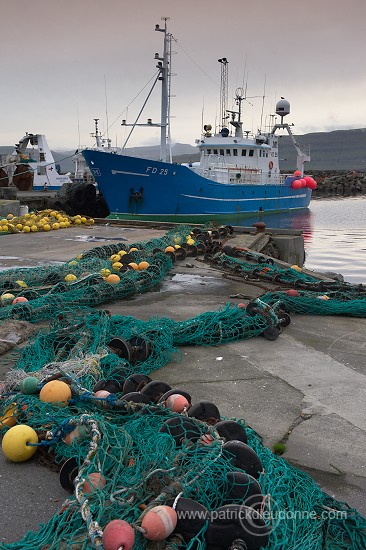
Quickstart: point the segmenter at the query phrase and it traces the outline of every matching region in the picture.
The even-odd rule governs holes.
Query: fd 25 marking
[[[164,176],[168,175],[168,169],[164,169],[164,168],[159,169],[156,167],[147,166],[146,173],[162,175],[164,175]]]

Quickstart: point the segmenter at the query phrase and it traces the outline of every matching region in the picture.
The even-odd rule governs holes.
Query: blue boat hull
[[[290,185],[276,184],[229,184],[217,183],[200,176],[185,166],[85,149],[83,154],[113,217],[128,219],[159,220],[197,222],[208,220],[219,220],[245,217],[258,213],[267,214],[305,208],[310,204],[311,192],[310,188],[294,189]]]

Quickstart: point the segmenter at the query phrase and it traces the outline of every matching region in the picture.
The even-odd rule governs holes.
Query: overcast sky
[[[106,131],[108,114],[110,139],[121,146],[127,131],[120,126],[126,107],[155,73],[154,52],[162,53],[162,34],[154,31],[155,23],[161,24],[161,16],[169,16],[168,29],[178,42],[174,46],[172,92],[172,137],[175,142],[194,144],[201,132],[202,110],[205,123],[215,124],[219,106],[220,80],[220,57],[229,59],[229,108],[235,87],[247,84],[247,96],[262,96],[266,81],[264,115],[273,114],[276,101],[283,96],[291,102],[291,113],[286,120],[295,124],[295,133],[366,127],[366,75],[365,66],[366,44],[366,0],[188,0],[1,0],[1,84],[0,89],[1,145],[13,145],[27,132],[44,133],[52,149],[75,148],[80,144],[92,145],[93,118],[99,118],[101,130]],[[244,129],[255,130],[259,127],[263,98],[257,97],[245,104]],[[156,129],[139,129],[130,144],[135,146],[158,143],[160,135]],[[159,93],[148,106],[141,119],[159,120]],[[127,122],[133,121],[145,97],[146,89],[128,109]]]

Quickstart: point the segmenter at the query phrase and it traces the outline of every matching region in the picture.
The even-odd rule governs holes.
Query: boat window
[[[38,166],[37,169],[37,174],[40,175],[46,175],[46,167],[44,166]]]
[[[41,153],[40,152],[39,157],[40,162],[45,161],[45,153]]]
[[[211,153],[211,149],[207,149],[207,154],[210,155]]]
[[[220,155],[223,156],[224,156],[224,149],[220,149]]]
[[[218,154],[218,150],[216,149],[214,149],[213,152],[216,156]]]
[[[237,152],[238,154],[237,150],[238,149],[233,149],[233,156],[237,156]]]
[[[259,155],[261,158],[262,154],[262,150],[259,150]]]
[[[249,150],[249,156],[252,157],[254,156],[254,150]]]
[[[226,155],[229,156],[231,155],[231,150],[230,149],[226,149]]]
[[[246,156],[247,152],[247,150],[246,149],[242,149],[241,155],[244,156]]]

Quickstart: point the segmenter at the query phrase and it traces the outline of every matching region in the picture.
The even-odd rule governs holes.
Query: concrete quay
[[[278,442],[286,442],[285,459],[311,475],[323,490],[366,515],[366,390],[366,368],[364,357],[366,334],[366,319],[342,317],[325,317],[293,314],[291,323],[273,343],[261,337],[215,347],[182,347],[182,361],[177,360],[152,373],[153,377],[190,392],[195,403],[203,398],[216,403],[223,416],[242,418],[263,437],[264,443],[269,447]],[[189,258],[174,264],[171,274],[157,290],[105,306],[114,314],[131,315],[145,320],[153,316],[169,316],[176,320],[183,320],[230,303],[244,302],[264,292],[262,287],[223,277],[221,272],[197,259]],[[67,495],[59,484],[58,474],[38,464],[36,460],[18,464],[8,462],[0,452],[0,496],[3,503],[0,543],[17,541],[30,529],[37,529],[38,524],[49,520],[60,508]],[[77,227],[46,233],[6,235],[0,238],[0,267],[27,267],[67,261],[83,251],[99,245],[124,241],[131,243],[164,235],[165,231],[150,228],[105,226]],[[14,349],[1,358],[0,381],[15,360]]]

